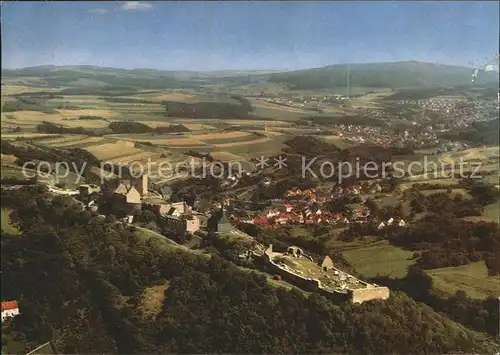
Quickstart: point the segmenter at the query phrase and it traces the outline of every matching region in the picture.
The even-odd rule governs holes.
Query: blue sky
[[[2,67],[15,68],[38,65],[94,65],[125,68],[151,68],[177,70],[298,69],[341,63],[416,60],[470,66],[490,60],[498,53],[499,21],[499,5],[497,1],[429,2],[189,2],[2,2]]]

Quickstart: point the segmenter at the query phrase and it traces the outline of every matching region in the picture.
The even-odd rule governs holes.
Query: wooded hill
[[[2,191],[2,204],[12,210],[11,219],[20,226],[23,237],[2,234],[2,298],[20,300],[21,315],[15,317],[11,323],[3,326],[2,347],[4,352],[9,352],[9,345],[26,344],[27,350],[52,339],[60,353],[279,353],[399,353],[494,352],[495,344],[483,335],[468,330],[401,293],[394,293],[389,300],[369,302],[360,305],[334,304],[317,294],[306,297],[302,292],[271,287],[263,276],[240,268],[220,258],[174,248],[164,240],[141,235],[135,228],[118,223],[111,217],[103,219],[74,203],[71,197],[50,197],[42,187],[32,187],[13,191]],[[144,297],[158,287],[161,291],[148,302],[155,312],[146,314],[144,310]]]

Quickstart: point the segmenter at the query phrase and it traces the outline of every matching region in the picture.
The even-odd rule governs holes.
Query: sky
[[[344,63],[387,62],[413,60],[465,66],[480,66],[495,58],[499,50],[499,3],[495,1],[426,2],[354,2],[150,2],[24,2],[1,2],[2,68],[17,68],[40,65],[91,65],[121,68],[149,68],[171,70],[196,70],[200,71],[273,69],[278,70],[295,70]]]

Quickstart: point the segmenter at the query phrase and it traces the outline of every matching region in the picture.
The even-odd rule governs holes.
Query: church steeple
[[[225,233],[229,232],[232,228],[230,221],[226,214],[226,211],[223,203],[221,206],[221,217],[218,223],[217,224],[217,229],[218,233]]]

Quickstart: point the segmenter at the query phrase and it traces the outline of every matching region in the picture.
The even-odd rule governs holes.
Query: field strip
[[[153,152],[143,152],[145,151],[141,152],[123,157],[111,159],[107,160],[112,163],[119,164],[117,163],[124,164],[128,164],[134,162],[140,161],[154,156],[157,154]]]
[[[292,112],[299,113],[304,113],[304,114],[308,113],[308,111],[300,108],[287,106],[274,103],[271,103],[259,100],[254,100],[252,101],[251,102],[252,106],[256,107],[265,108],[275,109]]]
[[[62,144],[67,142],[80,140],[88,137],[84,135],[72,135],[68,136],[63,136],[58,138],[52,139],[44,139],[37,142],[43,145],[52,146],[53,144],[57,144],[61,143]]]
[[[209,140],[223,139],[234,138],[238,138],[248,136],[249,134],[248,132],[240,131],[231,131],[229,132],[223,132],[213,133],[201,134],[191,135],[190,138],[197,139],[202,140],[200,141]]]
[[[44,137],[53,137],[57,136],[57,134],[43,133],[14,133],[10,134],[8,133],[2,133],[2,139],[8,139],[25,138]]]
[[[190,94],[171,92],[173,93],[166,93],[155,96],[151,99],[162,101],[184,101],[192,99],[196,97],[195,95]]]
[[[42,91],[55,91],[55,89],[42,88],[38,88],[29,86],[20,85],[2,84],[1,86],[2,92],[2,96],[5,96],[18,94],[32,92],[34,93]]]
[[[289,126],[290,122],[283,121],[263,120],[247,120],[241,119],[243,120],[228,120],[224,121],[226,122],[233,125],[258,125],[277,126]]]
[[[99,159],[103,160],[107,160],[121,156],[131,155],[137,153],[142,152],[142,150],[134,147],[134,142],[119,141],[115,143],[109,143],[98,145],[94,145],[84,148],[89,152],[95,156]]]
[[[109,135],[111,137],[125,141],[131,142],[148,142],[152,144],[163,145],[168,145],[183,146],[187,145],[194,146],[203,146],[204,144],[197,139],[189,138],[179,138],[179,136],[174,136],[171,138],[155,138],[159,136],[150,135],[142,136],[138,134],[134,138],[134,135],[123,135]]]
[[[274,131],[258,130],[250,130],[250,132],[260,134],[262,134],[269,137],[275,137],[284,135],[286,133]]]
[[[271,141],[271,139],[269,138],[263,138],[255,140],[241,142],[229,143],[217,144],[213,144],[211,145],[218,148],[227,147],[242,146],[263,143]]]
[[[187,128],[194,131],[199,130],[212,130],[216,129],[212,126],[204,124],[198,123],[191,123],[164,121],[141,121],[141,123],[143,123],[153,128],[161,127],[165,127],[179,125],[181,124]]]
[[[73,141],[64,142],[60,144],[54,144],[51,146],[59,148],[75,146],[76,145],[97,143],[102,141],[103,139],[104,141],[104,137],[87,137],[87,138],[75,140]]]
[[[70,117],[85,116],[97,116],[107,118],[111,118],[117,116],[117,113],[110,110],[102,109],[85,109],[73,110],[63,109],[60,109],[56,110],[60,115],[66,118]]]
[[[229,152],[219,151],[217,152],[211,152],[210,155],[211,156],[216,160],[227,161],[241,161],[245,160],[244,158],[240,156]]]
[[[204,143],[194,139],[188,138],[184,138],[186,139],[168,139],[156,140],[151,143],[156,144],[160,144],[160,145],[184,147],[184,146],[189,147],[202,147],[206,145]]]
[[[211,145],[214,144],[238,143],[241,142],[249,142],[261,139],[264,136],[250,133],[248,133],[248,135],[242,137],[230,138],[223,138],[217,139],[203,140],[202,144],[203,143]]]
[[[12,113],[12,117],[13,116],[15,120],[23,122],[40,122],[45,121],[52,122],[52,119],[58,116],[59,115],[53,114],[49,114],[41,112],[35,111],[17,111]]]

